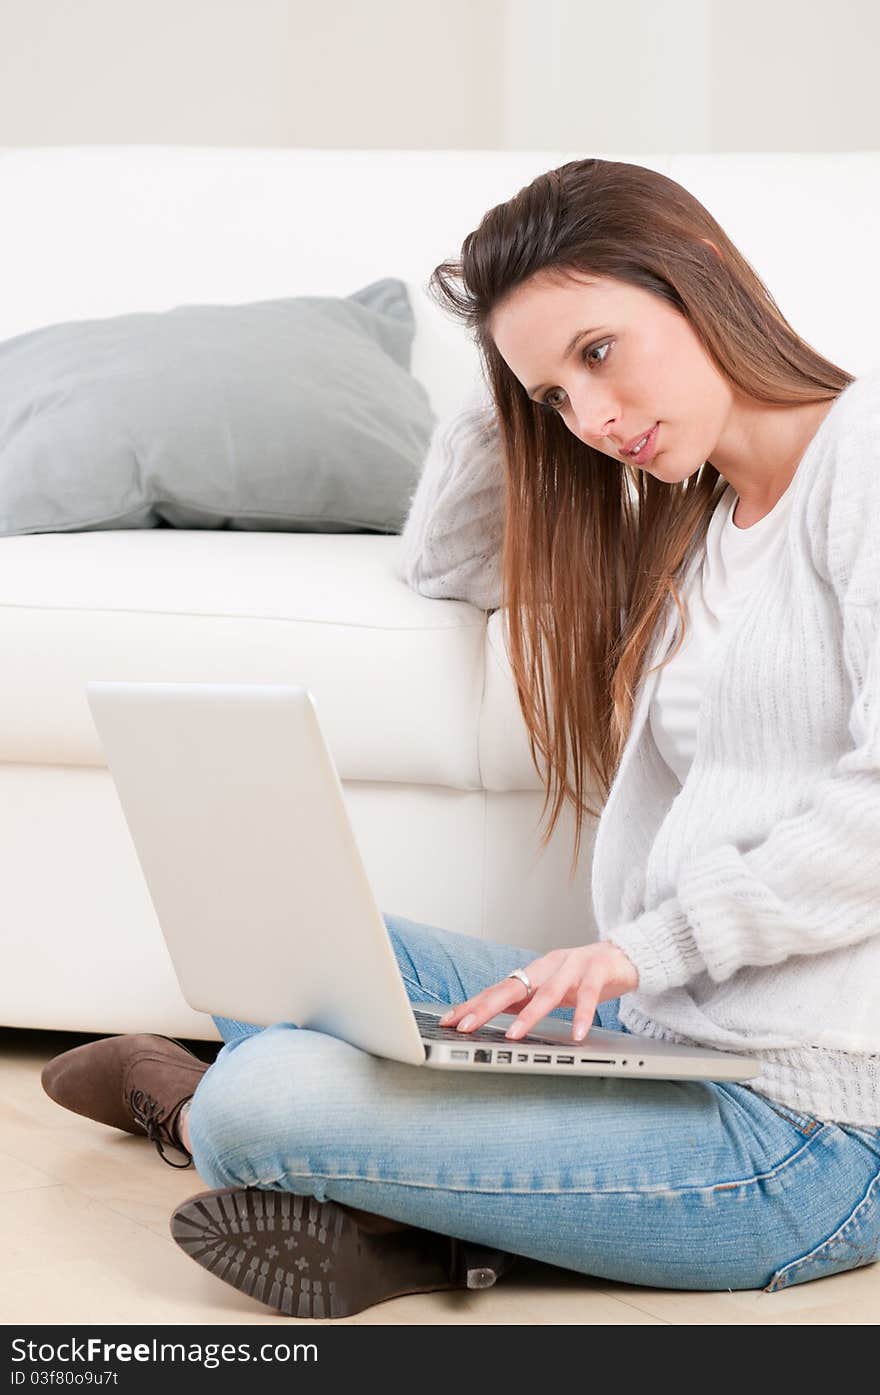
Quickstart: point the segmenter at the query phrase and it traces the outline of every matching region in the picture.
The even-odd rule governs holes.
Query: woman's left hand
[[[617,946],[606,940],[582,946],[553,950],[523,966],[535,991],[506,1032],[507,1037],[515,1039],[530,1031],[539,1020],[558,1007],[574,1006],[573,1040],[582,1040],[591,1026],[597,1005],[636,988],[639,981],[638,971],[627,955]],[[460,1004],[453,1005],[439,1021],[441,1025],[455,1027],[464,1032],[477,1029],[497,1014],[507,1011],[513,1004],[522,1000],[525,988],[519,980],[509,976]]]

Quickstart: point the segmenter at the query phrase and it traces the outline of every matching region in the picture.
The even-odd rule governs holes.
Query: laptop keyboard
[[[506,1027],[488,1025],[463,1033],[458,1031],[456,1027],[444,1027],[439,1025],[434,1017],[421,1011],[417,1008],[412,1008],[421,1037],[431,1040],[453,1040],[457,1042],[464,1040],[522,1045],[534,1042],[559,1046],[560,1042],[556,1039],[545,1038],[532,1032],[526,1034],[525,1037],[513,1040],[505,1036]]]

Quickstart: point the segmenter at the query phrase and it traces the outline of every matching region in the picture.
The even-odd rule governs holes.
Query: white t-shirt
[[[681,650],[661,668],[650,710],[650,729],[660,754],[682,784],[694,756],[697,722],[706,667],[720,642],[724,639],[725,621],[754,589],[781,546],[788,521],[792,496],[791,484],[766,516],[745,529],[734,523],[732,517],[739,497],[730,484],[718,501],[708,526],[703,564],[694,573],[687,595],[688,615],[687,632]]]

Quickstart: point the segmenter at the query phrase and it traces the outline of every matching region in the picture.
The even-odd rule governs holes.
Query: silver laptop
[[[438,1069],[735,1080],[751,1079],[761,1067],[748,1057],[593,1027],[582,1042],[573,1043],[570,1024],[547,1016],[525,1037],[512,1042],[503,1035],[517,1013],[502,1013],[467,1035],[438,1024],[447,1004],[410,1001],[348,817],[342,784],[321,730],[314,697],[305,687],[254,684],[93,681],[86,684],[87,697],[141,867],[185,1000],[197,1010],[262,1026],[285,1021],[333,1035],[377,1056]]]

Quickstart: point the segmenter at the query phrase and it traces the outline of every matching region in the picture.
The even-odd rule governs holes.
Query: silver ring
[[[522,969],[516,969],[506,976],[518,979],[525,987],[527,991],[527,997],[526,1001],[530,1000],[534,994],[535,990],[532,986],[526,972]]]

